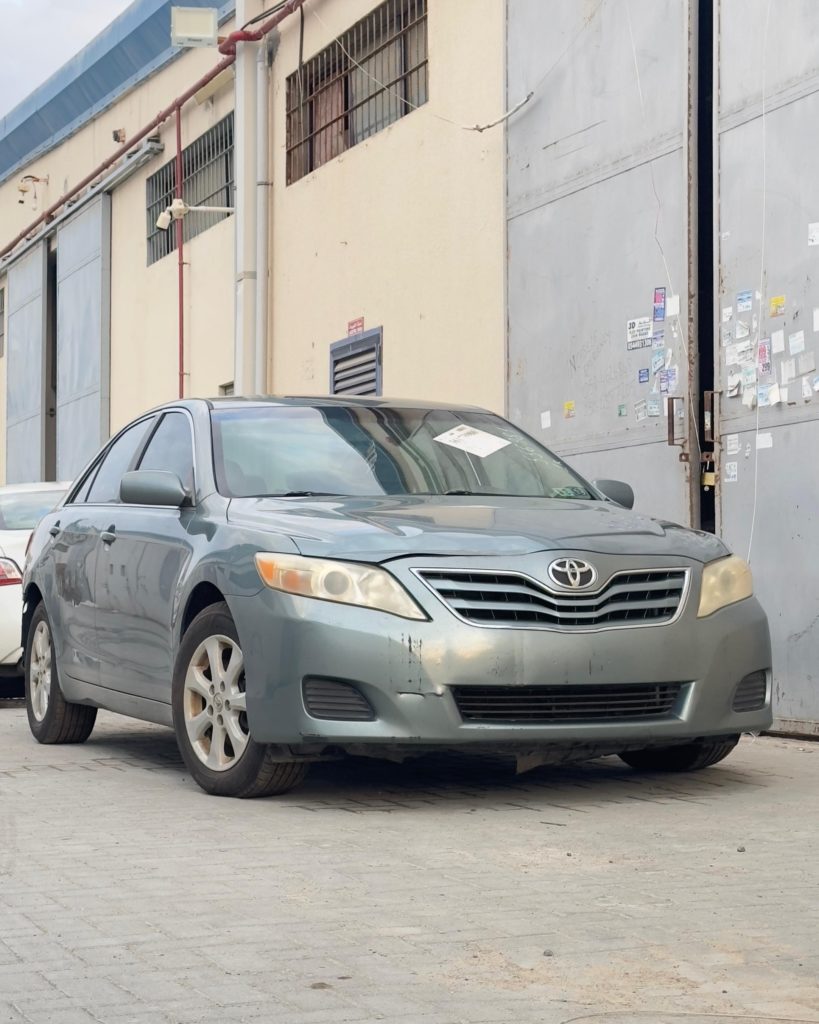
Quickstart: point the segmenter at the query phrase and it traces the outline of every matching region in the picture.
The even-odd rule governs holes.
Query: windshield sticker
[[[463,424],[461,424],[435,437],[434,440],[442,444],[459,449],[481,458],[485,458],[510,445],[511,442],[482,430]]]

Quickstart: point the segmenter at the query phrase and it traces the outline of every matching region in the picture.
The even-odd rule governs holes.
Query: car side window
[[[92,482],[85,500],[90,503],[106,503],[119,502],[120,483],[123,475],[130,467],[153,421],[153,419],[141,421],[125,430],[109,448]],[[82,500],[82,488],[77,496],[77,500]]]
[[[139,470],[160,470],[174,473],[189,493],[193,490],[194,480],[194,461],[191,430],[187,417],[181,412],[170,412],[165,414],[146,447],[138,467]]]

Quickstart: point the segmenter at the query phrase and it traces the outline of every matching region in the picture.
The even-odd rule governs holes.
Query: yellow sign
[[[786,298],[783,294],[769,299],[769,315],[772,317],[783,316],[785,312],[785,304]]]

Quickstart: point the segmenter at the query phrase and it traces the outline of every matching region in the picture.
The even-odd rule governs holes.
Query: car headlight
[[[270,588],[296,595],[375,609],[408,619],[424,620],[428,618],[408,593],[394,577],[382,569],[371,565],[283,554],[259,553],[255,558],[257,569],[262,580]]]
[[[724,607],[753,596],[753,582],[750,568],[744,560],[736,556],[729,556],[706,565],[703,571],[698,617],[705,617]]]

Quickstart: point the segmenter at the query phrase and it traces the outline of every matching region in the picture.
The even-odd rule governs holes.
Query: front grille
[[[373,721],[376,717],[373,709],[365,697],[352,685],[348,683],[324,679],[308,678],[303,681],[303,697],[306,710],[313,718],[325,720],[354,721]]]
[[[459,616],[476,625],[531,626],[561,629],[590,629],[621,625],[646,625],[667,622],[675,616],[680,607],[687,582],[687,569],[626,571],[614,574],[602,588],[588,593],[553,590],[522,574],[514,572],[420,570],[418,574],[448,607]]]
[[[683,683],[667,683],[596,686],[480,686],[451,688],[459,712],[464,720],[503,723],[580,723],[606,721],[630,721],[636,719],[656,719],[669,716],[680,694]]]
[[[765,705],[767,694],[767,676],[765,671],[757,671],[743,678],[738,685],[735,693],[732,707],[735,712],[746,712],[762,709]]]

